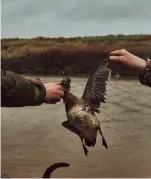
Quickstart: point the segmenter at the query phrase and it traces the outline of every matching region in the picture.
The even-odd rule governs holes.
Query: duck
[[[108,66],[109,64],[109,55],[101,60],[100,60],[100,61],[98,65],[94,67],[90,75],[89,76],[85,86],[84,91],[81,97],[80,98],[75,95],[71,92],[71,81],[70,77],[66,76],[64,76],[64,77],[60,83],[64,88],[65,89],[63,98],[63,102],[65,106],[65,110],[67,119],[61,123],[62,126],[78,136],[81,140],[84,152],[84,153],[87,157],[89,152],[87,147],[93,147],[96,145],[96,141],[98,132],[98,130],[102,138],[102,144],[107,150],[108,146],[107,143],[101,129],[100,120],[98,120],[96,113],[100,113],[100,109],[101,105],[102,104],[107,102],[108,87],[108,83],[111,79],[111,68],[110,70]]]

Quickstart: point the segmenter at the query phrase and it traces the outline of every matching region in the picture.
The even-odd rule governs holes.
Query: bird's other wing
[[[109,54],[106,58],[102,59],[98,66],[94,68],[94,69],[89,77],[87,82],[86,85],[84,92],[81,98],[82,99],[89,105],[94,108],[98,108],[100,107],[100,103],[106,103],[107,89],[107,82],[110,81],[111,74],[111,70],[107,68],[109,61]]]

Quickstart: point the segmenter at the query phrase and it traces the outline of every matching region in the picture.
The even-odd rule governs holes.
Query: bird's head
[[[70,91],[70,87],[71,79],[68,77],[64,77],[60,84],[64,87],[66,91]]]

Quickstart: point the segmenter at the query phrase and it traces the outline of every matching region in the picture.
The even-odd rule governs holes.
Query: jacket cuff
[[[46,94],[46,90],[44,84],[39,80],[41,79],[33,79],[35,80],[30,79],[29,80],[32,84],[33,88],[32,93],[33,93],[32,98],[33,96],[32,102],[33,104],[32,105],[36,106],[41,105],[44,101]]]
[[[139,80],[141,84],[148,86],[150,86],[151,80],[150,81],[151,76],[150,72],[151,74],[151,60],[149,59],[146,60],[147,65],[145,69],[141,72],[139,74]]]

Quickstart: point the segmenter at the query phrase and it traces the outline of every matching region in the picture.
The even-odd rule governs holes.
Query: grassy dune
[[[113,50],[118,49],[124,48],[137,55],[141,57],[151,57],[151,35],[108,35],[106,36],[85,37],[65,38],[63,37],[55,38],[37,37],[29,39],[9,38],[1,39],[1,45],[2,49],[1,54],[1,63],[3,68],[19,73],[24,73],[46,75],[61,75],[65,74],[70,75],[78,75],[82,76],[88,75],[93,67],[98,64],[100,60]],[[122,75],[136,75],[136,73],[129,69],[109,64],[113,71],[113,74],[118,73]]]

